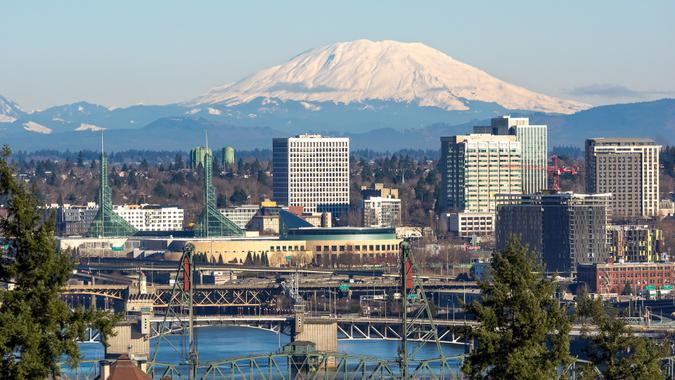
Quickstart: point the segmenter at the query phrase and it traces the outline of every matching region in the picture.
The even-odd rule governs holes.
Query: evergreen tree
[[[217,207],[219,208],[223,208],[227,207],[228,203],[227,199],[227,195],[222,193],[219,193],[217,196]]]
[[[127,185],[129,186],[133,189],[137,189],[138,185],[138,180],[137,182],[135,171],[129,171],[127,178]]]
[[[37,209],[37,202],[22,184],[17,183],[7,160],[11,153],[8,147],[4,147],[0,156],[0,197],[6,201],[7,217],[0,220],[0,236],[8,237],[4,242],[10,244],[6,254],[14,259],[0,263],[0,281],[14,284],[14,290],[0,290],[0,379],[39,379],[59,377],[60,369],[59,362],[65,354],[70,365],[74,365],[81,359],[77,340],[83,338],[86,327],[94,327],[102,332],[103,344],[107,345],[107,337],[111,334],[116,318],[106,312],[79,309],[72,311],[60,297],[59,292],[66,283],[72,270],[72,264],[69,257],[56,251],[54,236],[54,217],[43,223]]]
[[[174,160],[174,165],[175,169],[179,170],[184,168],[184,164],[182,156],[182,154],[178,153],[177,153]]]
[[[248,197],[247,193],[242,189],[243,188],[237,187],[230,198],[230,202],[234,205],[240,205],[244,203],[245,203],[248,198]]]
[[[251,251],[247,252],[247,255],[244,262],[244,265],[248,266],[253,265],[253,261]]]
[[[219,254],[218,260],[218,264],[220,265],[224,264],[223,258],[222,255],[223,254]]]
[[[543,278],[541,269],[536,266],[537,261],[517,239],[512,239],[503,251],[494,253],[491,264],[491,281],[479,283],[482,295],[480,299],[467,307],[467,311],[475,314],[481,325],[471,331],[471,337],[477,339],[477,346],[464,362],[462,369],[470,379],[551,379],[557,377],[557,367],[570,362],[568,333],[570,329],[570,324],[566,314],[554,297],[554,283]]]
[[[161,182],[157,182],[153,189],[153,194],[158,197],[161,198],[165,198],[169,195],[168,191]]]
[[[603,379],[610,380],[617,380],[628,379],[632,380],[649,379],[661,379],[665,378],[660,368],[662,358],[670,355],[666,341],[659,343],[650,338],[635,336],[629,326],[617,315],[617,311],[609,305],[605,306],[600,299],[593,300],[586,292],[582,292],[577,298],[577,304],[576,317],[578,322],[585,324],[590,321],[596,328],[597,332],[591,333],[584,328],[584,337],[589,343],[584,350],[593,366],[582,367],[580,379],[593,379],[597,378],[594,366],[602,371]]]

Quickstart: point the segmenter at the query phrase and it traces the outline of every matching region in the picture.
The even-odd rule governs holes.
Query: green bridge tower
[[[204,172],[203,195],[204,208],[199,217],[195,233],[196,237],[217,237],[240,236],[244,236],[244,232],[235,224],[223,215],[217,208],[215,190],[212,183],[213,154],[210,149],[207,149],[204,155],[204,162],[203,166]]]
[[[103,138],[102,136],[101,149],[100,176],[100,186],[98,196],[98,203],[99,207],[98,212],[87,233],[87,237],[124,237],[136,234],[136,229],[125,220],[113,211],[111,191],[108,182],[108,161],[103,149]]]

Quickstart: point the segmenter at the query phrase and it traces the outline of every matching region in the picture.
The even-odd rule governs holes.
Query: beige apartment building
[[[612,217],[616,219],[650,217],[657,216],[659,209],[659,155],[661,146],[657,145],[653,140],[641,138],[595,138],[586,140],[585,148],[586,162],[586,188],[588,193],[612,193]]]

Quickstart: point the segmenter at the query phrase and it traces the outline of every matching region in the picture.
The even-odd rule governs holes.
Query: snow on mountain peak
[[[28,121],[24,123],[23,122],[23,127],[26,131],[43,134],[50,134],[52,133],[52,129],[36,122],[32,121]]]
[[[421,106],[432,106],[452,110],[468,110],[466,100],[498,103],[505,108],[569,114],[589,107],[582,103],[560,99],[530,91],[524,88],[504,82],[479,69],[458,61],[439,51],[421,43],[407,43],[389,40],[381,41],[358,40],[349,42],[341,42],[309,50],[280,65],[261,70],[237,82],[212,89],[209,93],[197,99],[194,104],[222,104],[228,106],[246,103],[258,97],[289,100],[346,103],[381,100],[415,103]]]
[[[11,123],[17,120],[21,116],[26,112],[19,106],[19,105],[12,101],[0,95],[0,123]]]
[[[89,131],[93,132],[102,131],[106,130],[107,129],[93,124],[83,123],[81,123],[80,126],[75,129],[76,132]]]

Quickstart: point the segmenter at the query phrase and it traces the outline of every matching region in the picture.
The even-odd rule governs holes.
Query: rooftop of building
[[[582,264],[576,265],[581,268],[600,268],[598,269],[607,268],[617,268],[621,267],[625,268],[648,267],[653,267],[666,266],[675,267],[675,262],[615,262],[617,263],[611,262],[613,263],[604,263]]]
[[[241,204],[243,205],[231,206],[226,206],[225,208],[221,208],[221,210],[231,210],[250,209],[257,209],[261,208],[261,205],[255,204]]]
[[[576,201],[601,202],[606,202],[610,200],[613,194],[609,193],[587,194],[569,192],[542,192],[544,193],[524,194],[496,194],[495,197],[497,203],[502,205],[513,204],[527,205],[530,204],[541,204],[549,202]]]
[[[96,379],[106,380],[148,380],[152,378],[151,376],[141,370],[138,365],[129,358],[128,355],[122,355],[111,364],[108,377],[104,379],[100,375]]]
[[[298,228],[289,228],[286,233],[283,239],[310,240],[367,240],[392,239],[396,239],[395,228],[356,227],[334,227],[330,228],[312,227],[300,227]]]
[[[597,144],[608,144],[606,145],[615,144],[621,145],[624,144],[651,144],[649,145],[655,144],[654,140],[647,138],[618,137],[598,137],[594,138],[590,138],[586,141],[591,141]]]
[[[371,196],[363,200],[365,201],[378,202],[387,202],[400,203],[402,199],[397,198],[378,196]]]
[[[148,204],[125,204],[123,205],[114,205],[113,207],[116,209],[130,209],[128,210],[137,209],[154,209],[175,208],[179,208],[178,205],[170,205]]]
[[[648,230],[653,228],[652,226],[645,224],[613,224],[606,226],[609,228],[607,229],[616,230],[632,231],[635,230]]]
[[[496,135],[489,133],[470,133],[470,134],[450,136],[444,136],[440,137],[442,142],[460,143],[467,142],[517,142],[516,136],[512,135]]]

